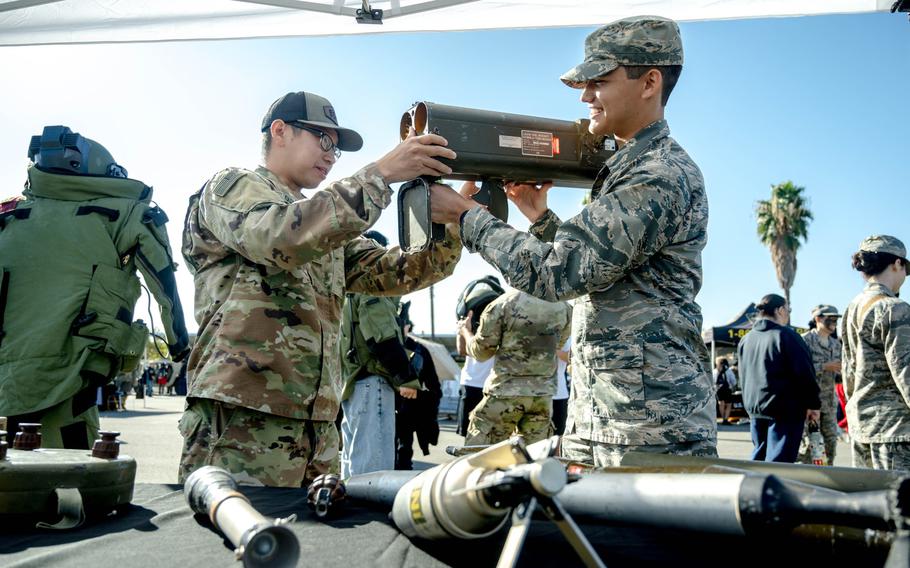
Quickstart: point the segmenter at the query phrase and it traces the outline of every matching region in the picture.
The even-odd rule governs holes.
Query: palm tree
[[[790,180],[771,187],[771,199],[756,202],[757,232],[761,242],[770,248],[778,282],[783,290],[788,304],[790,300],[789,293],[794,281],[797,267],[797,259],[796,254],[801,244],[800,240],[806,241],[809,222],[814,218],[808,207],[808,200],[803,194],[805,188],[794,185]]]

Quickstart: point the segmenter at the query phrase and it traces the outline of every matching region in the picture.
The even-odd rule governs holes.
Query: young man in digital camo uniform
[[[315,187],[326,178],[342,151],[357,151],[363,144],[358,133],[339,126],[330,101],[308,92],[286,94],[271,105],[262,122],[264,166],[252,171],[230,168],[217,173],[191,200],[184,231],[183,253],[195,277],[198,336],[189,361],[190,383],[186,411],[179,426],[186,441],[179,471],[181,480],[203,465],[219,465],[234,473],[238,481],[277,486],[301,486],[322,473],[338,471],[339,438],[335,423],[343,386],[338,349],[342,302],[346,291],[378,295],[398,295],[424,287],[450,274],[460,255],[461,243],[453,227],[443,241],[418,254],[408,255],[359,236],[377,220],[393,196],[388,184],[425,175],[443,175],[451,171],[436,157],[455,158],[444,138],[435,135],[411,136],[383,157],[306,199],[299,190]]]
[[[619,464],[623,455],[630,451],[716,456],[714,385],[700,362],[709,359],[700,335],[702,319],[695,297],[701,286],[701,254],[707,239],[708,206],[701,171],[669,133],[663,110],[683,64],[682,44],[676,22],[659,17],[636,17],[616,21],[593,32],[585,41],[585,61],[561,77],[568,86],[583,89],[581,99],[590,106],[590,131],[597,135],[613,134],[621,146],[599,172],[592,188],[590,202],[579,214],[563,224],[545,204],[549,185],[511,184],[508,196],[532,222],[529,235],[515,230],[452,189],[435,185],[431,192],[434,222],[460,222],[464,245],[498,268],[512,286],[549,301],[578,297],[573,314],[573,378],[568,423],[562,446],[563,456],[600,467]]]

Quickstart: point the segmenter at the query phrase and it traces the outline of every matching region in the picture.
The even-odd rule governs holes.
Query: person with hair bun
[[[843,316],[843,385],[847,400],[846,409],[853,447],[853,466],[879,469],[910,469],[910,306],[897,295],[907,276],[908,267],[907,252],[903,243],[893,236],[875,235],[864,239],[852,259],[853,268],[862,273],[867,286],[849,305]]]
[[[820,405],[819,389],[809,349],[802,338],[789,326],[790,308],[785,298],[775,294],[768,294],[757,305],[759,318],[755,323],[751,332],[744,337],[738,347],[740,378],[743,388],[744,407],[750,416],[750,430],[754,446],[752,460],[772,462],[794,462],[797,458],[806,419],[818,421]]]

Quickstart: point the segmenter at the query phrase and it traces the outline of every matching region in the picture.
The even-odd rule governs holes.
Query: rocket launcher
[[[550,181],[561,187],[590,187],[598,171],[615,151],[615,142],[612,138],[591,135],[588,131],[589,120],[570,121],[482,110],[419,101],[403,114],[400,124],[400,136],[403,141],[412,126],[418,134],[434,133],[443,136],[458,156],[455,160],[439,159],[454,170],[446,179],[482,182],[480,192],[473,197],[499,219],[507,221],[508,205],[503,186],[506,181],[537,183]],[[402,249],[408,252],[423,250],[433,241],[443,240],[444,228],[430,221],[430,187],[439,178],[423,177],[405,183],[398,191],[399,221],[399,237]]]

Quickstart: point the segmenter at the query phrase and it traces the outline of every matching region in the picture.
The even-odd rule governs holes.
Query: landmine
[[[12,446],[0,460],[0,526],[33,526],[50,529],[71,529],[80,526],[88,519],[103,517],[113,512],[125,510],[132,500],[137,464],[130,456],[120,455],[116,432],[101,432],[101,439],[96,440],[93,450],[77,450],[40,448],[39,424],[20,424],[22,431],[18,433]]]

